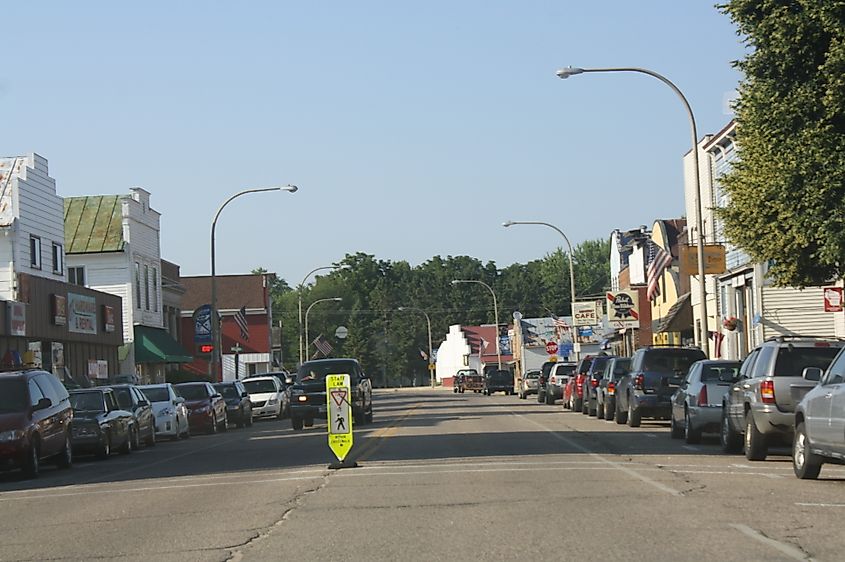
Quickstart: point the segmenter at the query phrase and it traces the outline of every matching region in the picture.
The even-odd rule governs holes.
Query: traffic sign
[[[431,372],[432,371],[436,370],[436,364],[434,363],[429,363],[428,368]]]
[[[824,307],[825,312],[843,312],[843,288],[839,287],[826,287],[823,289]]]
[[[548,341],[545,346],[547,354],[552,355],[556,355],[558,351],[558,344],[552,341]]]
[[[332,374],[326,376],[326,386],[328,426],[328,442],[330,449],[342,464],[353,445],[353,436],[351,406],[350,401],[351,397],[350,378],[349,374]]]
[[[340,326],[336,329],[335,336],[339,339],[345,339],[348,335],[348,329],[344,326]]]

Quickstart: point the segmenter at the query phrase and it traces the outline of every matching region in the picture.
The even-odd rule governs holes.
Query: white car
[[[254,418],[263,417],[276,417],[281,419],[283,414],[282,406],[284,390],[276,378],[272,376],[264,377],[252,377],[242,381],[247,392],[252,406],[252,413]]]
[[[145,385],[139,387],[150,402],[155,416],[156,436],[167,437],[175,439],[191,437],[188,421],[188,412],[183,399],[178,394],[170,383],[160,384]]]

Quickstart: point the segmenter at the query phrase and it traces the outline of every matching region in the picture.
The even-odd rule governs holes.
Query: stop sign
[[[553,355],[557,353],[558,349],[558,347],[557,343],[551,341],[546,344],[546,350],[549,355]]]

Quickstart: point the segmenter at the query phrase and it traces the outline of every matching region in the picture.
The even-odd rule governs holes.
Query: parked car
[[[252,410],[252,416],[256,418],[269,417],[282,418],[282,406],[284,390],[275,377],[269,376],[263,376],[259,377],[254,377],[244,380],[243,385],[248,394]]]
[[[593,358],[587,370],[582,382],[582,390],[581,394],[583,399],[581,412],[586,415],[597,416],[597,396],[599,384],[603,376],[607,363],[611,356],[605,355],[598,355]]]
[[[453,378],[453,393],[462,393],[465,391],[464,380],[464,376],[463,372],[459,371]]]
[[[568,407],[574,411],[582,411],[584,406],[584,397],[583,393],[584,387],[584,381],[596,355],[585,355],[578,363],[573,376],[569,380],[567,384],[568,388],[564,388],[564,395],[569,397]]]
[[[350,376],[352,416],[356,424],[370,423],[373,419],[372,386],[370,379],[364,372],[357,360],[348,358],[333,358],[305,362],[298,368],[295,379],[291,378],[292,385],[291,423],[294,430],[302,430],[304,426],[312,426],[316,418],[322,418],[327,415],[326,376],[330,374],[347,374]]]
[[[719,432],[723,399],[730,388],[738,379],[741,362],[722,360],[705,360],[694,363],[679,387],[672,397],[671,428],[671,438],[684,438],[688,444],[695,444],[701,441],[702,432]]]
[[[135,418],[131,412],[121,409],[113,390],[106,387],[99,387],[88,389],[70,391],[69,398],[73,411],[72,445],[75,453],[92,453],[101,458],[108,458],[115,448],[122,454],[127,454],[132,451],[138,429],[135,424]]]
[[[612,357],[607,361],[604,372],[598,386],[596,408],[598,418],[610,421],[615,420],[616,404],[616,388],[620,380],[629,371],[631,360],[627,357]]]
[[[0,469],[22,469],[27,477],[38,477],[42,460],[53,460],[61,469],[70,467],[73,459],[72,446],[72,426],[73,414],[67,391],[53,375],[44,371],[32,370],[0,374]]]
[[[506,395],[514,395],[514,379],[513,374],[508,370],[500,369],[490,371],[485,375],[484,382],[483,393],[489,396],[496,392],[502,392]]]
[[[538,388],[537,399],[538,403],[545,403],[546,385],[552,369],[557,362],[556,360],[554,361],[547,361],[542,364],[540,376],[538,380]]]
[[[133,435],[134,439],[133,448],[139,448],[141,439],[148,446],[155,446],[156,442],[156,428],[155,423],[156,419],[153,410],[149,401],[139,388],[133,385],[111,385],[121,409],[131,412],[135,418],[135,426],[137,430]]]
[[[243,383],[239,381],[230,381],[212,385],[219,392],[225,401],[226,405],[228,421],[234,423],[240,428],[253,425],[253,413],[251,399]]]
[[[483,390],[483,376],[478,373],[475,369],[463,369],[458,371],[457,376],[460,378],[461,382],[460,392],[462,393],[467,390],[479,393]]]
[[[529,370],[522,379],[520,383],[520,387],[518,391],[518,395],[520,399],[525,399],[529,395],[538,393],[538,382],[540,378],[541,372],[540,370]]]
[[[668,420],[671,416],[671,398],[692,364],[707,357],[702,350],[692,347],[662,346],[647,346],[636,351],[632,357],[630,371],[621,378],[616,388],[616,415],[617,423],[627,423],[631,427],[639,427],[643,417]]]
[[[290,414],[290,394],[291,390],[290,386],[287,382],[291,377],[290,373],[284,370],[274,371],[256,375],[251,375],[241,380],[241,382],[261,376],[271,376],[277,379],[283,391],[282,402],[282,418],[287,418]]]
[[[795,408],[801,397],[816,385],[816,381],[807,381],[802,376],[805,368],[814,367],[825,371],[845,342],[834,339],[798,336],[779,336],[768,340],[753,350],[742,363],[738,382],[732,385],[723,402],[720,436],[723,450],[727,452],[738,452],[743,445],[747,460],[764,460],[768,453],[769,445],[777,442],[791,444],[794,436]]]
[[[182,383],[174,385],[175,390],[185,399],[188,412],[188,418],[191,431],[203,430],[209,433],[215,433],[220,430],[226,431],[228,424],[225,401],[209,382],[192,382],[190,383]]]
[[[173,439],[190,438],[190,427],[188,419],[188,410],[185,404],[185,399],[178,394],[171,383],[146,385],[139,387],[151,404],[155,418],[157,437],[168,437]]]
[[[816,479],[824,463],[844,464],[845,460],[845,350],[841,350],[824,373],[817,367],[804,368],[803,377],[807,382],[818,382],[798,403],[795,410],[795,436],[793,442],[792,457],[794,473],[799,479]]]
[[[563,398],[563,389],[565,385],[574,371],[576,366],[575,362],[569,362],[557,361],[551,369],[545,385],[544,402],[548,405],[553,405],[559,399]]]

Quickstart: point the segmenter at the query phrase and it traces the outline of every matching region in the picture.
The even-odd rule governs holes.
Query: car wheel
[[[627,411],[623,411],[620,406],[618,399],[615,408],[615,420],[617,424],[622,425],[627,423],[628,416]]]
[[[67,433],[65,439],[65,444],[63,448],[56,457],[56,465],[62,469],[70,468],[73,462],[71,436]]]
[[[299,431],[303,429],[304,425],[304,422],[302,418],[296,417],[292,415],[291,418],[291,422],[293,430]]]
[[[670,418],[670,437],[673,439],[681,439],[684,435],[684,430],[679,425],[676,421],[673,411]]]
[[[597,406],[594,412],[594,414],[597,418],[598,419],[604,419],[605,417],[605,409],[603,404],[598,404],[597,402]]]
[[[586,398],[582,398],[581,405],[582,403],[581,412],[584,415],[588,415],[589,411],[589,405],[588,398],[584,397]],[[586,397],[586,392],[585,395]]]
[[[629,427],[635,428],[641,426],[641,414],[638,410],[633,407],[633,402],[629,400],[628,412],[627,419],[627,423]]]
[[[760,461],[765,460],[767,456],[768,448],[765,435],[759,432],[754,422],[752,413],[748,412],[746,419],[746,429],[744,441],[746,458],[750,461]]]
[[[696,444],[700,443],[702,434],[700,430],[694,427],[689,415],[689,411],[685,411],[685,417],[684,436],[686,444]]]
[[[218,433],[218,425],[216,420],[213,414],[211,414],[210,421],[210,426],[209,433],[214,434]]]
[[[796,427],[792,456],[794,473],[800,479],[816,479],[819,475],[823,462],[823,458],[811,452],[810,447],[810,443],[806,433],[806,429],[803,422]]]
[[[304,418],[304,423],[305,427],[312,427],[314,424],[314,419],[312,418],[306,418],[305,420]]]
[[[282,420],[284,417],[284,409],[282,405],[280,403],[279,411],[276,417],[278,420]]]
[[[253,418],[251,409],[250,408],[249,414],[246,418],[246,423],[247,427],[252,427],[253,423]]]
[[[454,387],[453,389],[453,393],[458,393],[458,391],[457,387]]]
[[[720,442],[723,452],[730,454],[737,453],[741,450],[743,443],[742,436],[731,427],[730,421],[726,413],[723,408],[720,427]]]
[[[149,431],[149,437],[146,439],[145,444],[150,447],[156,446],[156,441],[155,422],[151,420]]]
[[[133,448],[134,443],[137,441],[137,436],[136,432],[133,428],[129,428],[127,436],[125,441],[118,451],[120,454],[125,455],[131,453]]]
[[[132,439],[131,448],[135,450],[141,449],[140,448],[140,431],[136,429],[136,430],[131,432]]]
[[[221,428],[222,431],[225,432],[228,430],[228,422],[229,424],[228,418],[228,414],[224,412]]]
[[[545,404],[548,405],[554,405],[555,400],[553,394],[549,391],[548,390],[545,394]]]
[[[576,398],[573,399],[573,411],[578,412],[582,410],[583,408],[583,400],[576,397]]]
[[[40,443],[37,437],[33,437],[29,450],[29,454],[23,468],[23,472],[27,478],[37,478],[40,472]]]
[[[109,457],[111,453],[111,439],[110,434],[106,433],[103,438],[103,440],[97,452],[97,457],[104,459]]]
[[[538,390],[537,398],[537,402],[539,403],[543,403],[545,400],[545,393],[544,391],[540,391]]]

